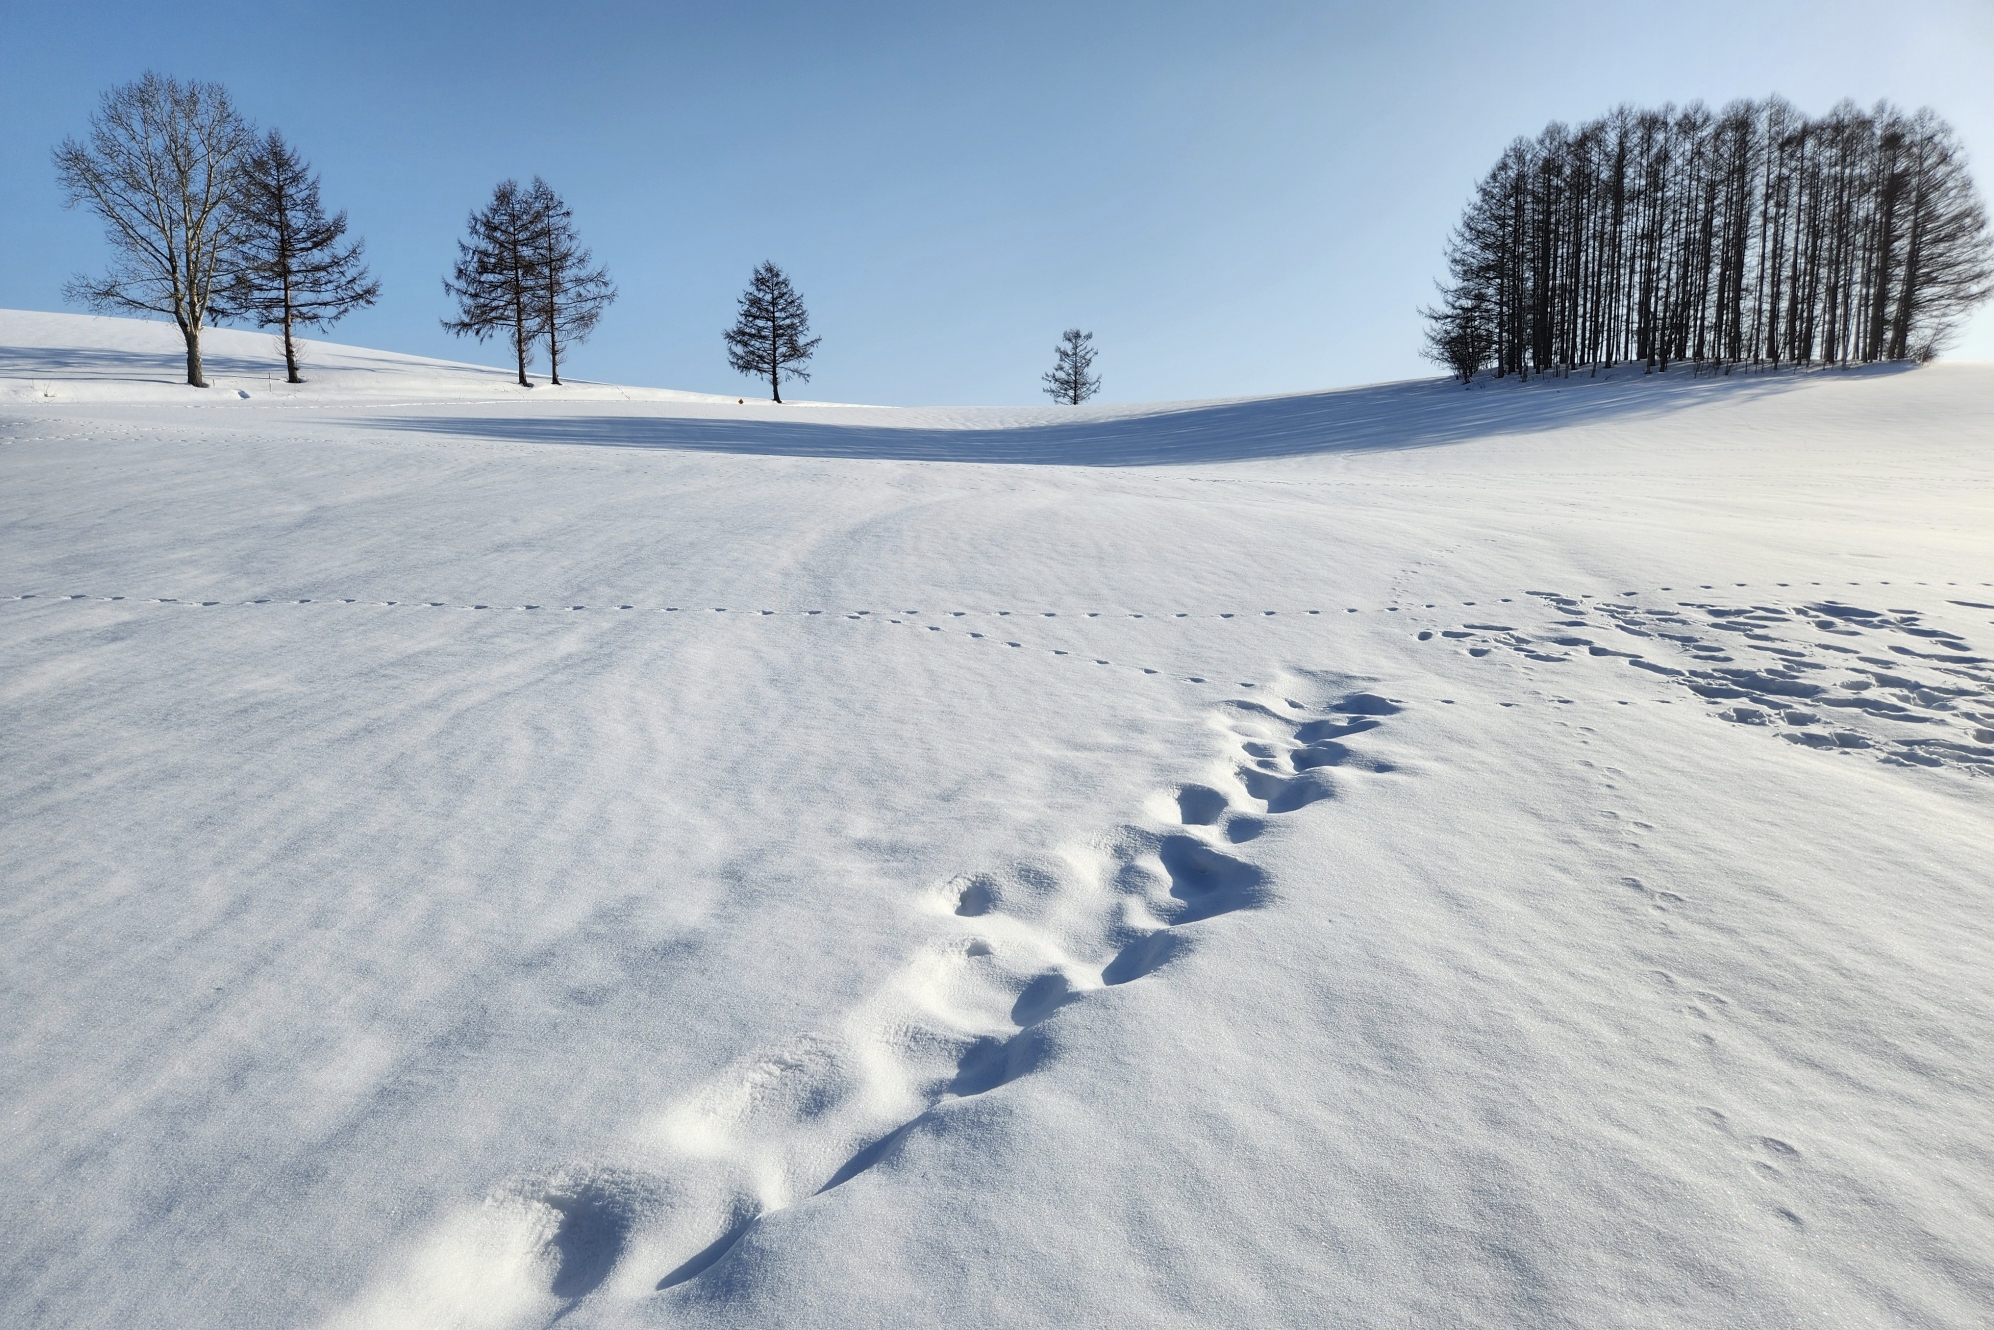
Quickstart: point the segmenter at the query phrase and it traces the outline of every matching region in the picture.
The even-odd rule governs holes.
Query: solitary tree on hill
[[[1089,377],[1089,372],[1096,353],[1092,345],[1092,333],[1073,328],[1065,331],[1056,349],[1056,363],[1054,369],[1042,376],[1047,394],[1058,402],[1076,405],[1086,401],[1098,392],[1101,381],[1098,376]]]
[[[539,222],[529,257],[534,269],[540,327],[546,338],[551,384],[560,385],[559,362],[563,343],[585,341],[605,310],[618,294],[605,266],[593,266],[593,253],[581,245],[573,225],[571,209],[542,179],[535,177],[528,202]]]
[[[749,286],[739,298],[739,311],[735,325],[724,333],[730,366],[745,375],[768,379],[774,402],[781,403],[780,384],[783,379],[808,381],[810,376],[803,366],[808,362],[821,338],[807,337],[810,322],[801,298],[782,271],[770,261],[756,267]]]
[[[65,288],[65,297],[98,310],[162,314],[172,318],[184,336],[188,385],[205,388],[199,338],[206,322],[226,317],[225,279],[237,239],[237,199],[243,161],[254,146],[254,134],[219,83],[186,83],[149,72],[137,81],[108,91],[92,121],[87,143],[67,138],[53,153],[66,207],[85,206],[102,220],[117,258],[104,277],[76,277]]]
[[[458,241],[460,253],[451,277],[444,280],[444,290],[459,301],[459,317],[441,321],[445,330],[459,336],[469,335],[481,342],[498,332],[507,333],[515,351],[519,385],[532,387],[527,375],[528,347],[544,328],[544,299],[535,256],[543,224],[535,193],[521,188],[515,180],[505,180],[495,187],[491,202],[468,218],[468,239]]]
[[[245,162],[237,205],[240,216],[240,243],[229,288],[230,312],[264,327],[280,327],[289,384],[301,383],[293,327],[328,327],[353,310],[374,304],[381,288],[362,262],[363,241],[344,241],[348,221],[344,210],[327,218],[321,205],[318,178],[274,128],[260,141]]]

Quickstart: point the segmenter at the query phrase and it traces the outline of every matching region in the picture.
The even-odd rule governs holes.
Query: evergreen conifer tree
[[[808,381],[810,376],[802,367],[808,362],[821,338],[806,338],[810,330],[808,316],[801,298],[782,271],[771,262],[764,262],[755,269],[749,286],[740,297],[736,324],[724,333],[730,366],[745,375],[768,379],[774,401],[780,404],[780,384],[783,379]]]
[[[1427,322],[1423,355],[1429,360],[1447,369],[1465,385],[1470,384],[1475,374],[1487,366],[1495,349],[1496,339],[1491,319],[1471,287],[1442,287],[1442,305],[1438,308],[1423,308],[1420,312]]]
[[[573,225],[571,208],[537,175],[529,193],[529,208],[539,221],[530,256],[537,295],[539,325],[547,343],[550,382],[560,385],[559,364],[563,344],[585,341],[605,310],[618,294],[605,266],[593,266],[593,253],[581,245]]]
[[[327,218],[321,206],[318,177],[274,128],[259,142],[244,164],[237,206],[241,227],[229,292],[230,316],[248,319],[259,326],[281,328],[288,383],[301,383],[293,327],[327,328],[353,310],[373,304],[381,290],[362,260],[364,241],[345,242],[347,219],[344,210]]]
[[[458,318],[441,321],[445,330],[459,336],[470,335],[481,342],[501,331],[509,337],[515,352],[518,384],[531,388],[527,373],[528,348],[544,329],[543,301],[536,256],[543,224],[535,197],[511,179],[496,185],[491,201],[482,210],[472,213],[467,224],[468,238],[459,242],[460,253],[451,277],[444,280],[444,290],[459,301]]]
[[[1099,390],[1101,378],[1088,375],[1096,353],[1091,344],[1093,334],[1074,328],[1065,331],[1056,349],[1055,368],[1042,377],[1046,386],[1044,391],[1056,401],[1076,405],[1088,400]]]

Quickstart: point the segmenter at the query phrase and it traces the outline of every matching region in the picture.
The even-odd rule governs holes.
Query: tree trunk
[[[287,374],[287,383],[296,385],[303,382],[298,370],[293,334],[294,310],[294,293],[292,280],[294,263],[292,235],[289,226],[289,208],[280,208],[279,215],[281,252],[283,267],[283,337]]]
[[[283,323],[284,352],[287,368],[287,384],[299,384],[303,382],[298,370],[292,331],[292,312],[287,291]]]
[[[514,309],[514,335],[519,386],[527,388],[533,386],[527,377],[527,348],[528,342],[525,318],[525,293],[522,285],[525,279],[525,264],[516,244],[510,253],[511,269],[508,278],[512,285],[512,301]]]
[[[198,327],[182,327],[186,348],[187,382],[189,386],[205,388],[209,385],[205,382],[200,347],[200,331]]]
[[[773,400],[777,404],[781,404],[779,389],[779,379],[780,367],[778,335],[772,326],[771,343],[771,380]]]
[[[552,386],[561,386],[558,369],[558,336],[557,303],[553,293],[556,276],[550,271],[548,278],[548,296],[543,313],[546,327],[550,369],[550,382]]]

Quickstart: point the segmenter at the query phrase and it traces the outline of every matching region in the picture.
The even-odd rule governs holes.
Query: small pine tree
[[[302,383],[293,327],[327,328],[353,310],[373,304],[381,289],[363,264],[364,241],[343,242],[348,220],[343,210],[328,218],[321,207],[318,178],[274,128],[261,140],[246,161],[237,205],[242,231],[229,293],[231,313],[263,327],[279,327],[288,383]]]
[[[533,386],[527,376],[528,349],[543,329],[543,306],[535,251],[542,225],[535,196],[509,179],[496,186],[491,201],[467,221],[468,239],[459,241],[460,253],[451,277],[444,280],[444,291],[458,300],[459,318],[442,320],[443,328],[454,335],[469,335],[481,342],[501,330],[509,336],[516,354],[518,382],[523,388]]]
[[[801,298],[782,271],[771,262],[763,262],[753,273],[749,287],[740,296],[736,325],[724,333],[730,366],[740,373],[769,381],[774,402],[781,403],[779,386],[783,379],[809,381],[810,375],[801,367],[808,362],[821,338],[807,338],[810,322]]]
[[[1427,321],[1423,354],[1428,360],[1447,369],[1465,385],[1470,384],[1475,374],[1488,365],[1496,347],[1496,337],[1483,305],[1466,288],[1444,289],[1440,308],[1423,308],[1420,312]]]
[[[530,255],[537,284],[540,326],[547,342],[550,382],[558,387],[561,349],[564,343],[584,341],[618,293],[605,267],[592,267],[593,253],[581,245],[573,225],[571,208],[537,175],[529,192],[529,205],[540,223]]]
[[[1092,344],[1093,333],[1073,328],[1065,331],[1056,349],[1056,363],[1054,369],[1042,376],[1046,393],[1058,402],[1077,405],[1089,399],[1098,392],[1101,381],[1098,376],[1090,377],[1089,372],[1096,354]]]

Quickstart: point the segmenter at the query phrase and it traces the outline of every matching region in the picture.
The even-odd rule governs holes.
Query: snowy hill
[[[213,406],[254,399],[316,405],[358,399],[526,400],[532,391],[518,387],[511,371],[352,347],[310,338],[302,339],[304,385],[287,385],[281,343],[275,334],[211,327],[202,336],[203,369],[211,387],[205,391],[187,387],[184,340],[170,322],[0,309],[0,402],[115,402]],[[711,395],[582,383],[542,385],[542,395],[571,400],[734,401]]]
[[[1994,969],[1994,366],[1708,381],[1386,385],[1271,399],[1076,409],[783,406],[601,385],[520,391],[499,372],[320,344],[303,391],[263,383],[264,335],[210,333],[211,390],[180,388],[171,329],[72,316],[0,312],[0,882],[6,883],[0,1306],[15,1326],[1094,1326],[1983,1324],[1994,1301]]]

